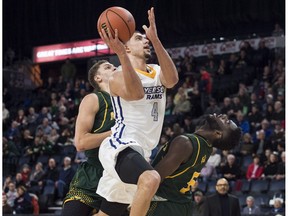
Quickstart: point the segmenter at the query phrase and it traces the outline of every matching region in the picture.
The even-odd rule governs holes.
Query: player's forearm
[[[86,134],[81,136],[81,137],[77,139],[76,137],[75,141],[75,146],[78,152],[79,151],[83,151],[93,149],[99,147],[104,139],[111,135],[111,131],[105,131],[107,132],[99,133],[95,134],[89,133]]]
[[[138,100],[143,98],[144,96],[144,92],[143,87],[141,81],[139,77],[132,66],[130,60],[126,54],[122,54],[124,55],[118,55],[122,68],[122,72],[123,74],[125,91],[127,96],[127,99],[132,100]]]
[[[166,88],[171,88],[177,83],[179,79],[177,70],[173,61],[163,46],[160,40],[158,39],[153,41],[153,46],[159,62],[161,68],[162,74],[163,72],[164,83],[163,83]]]

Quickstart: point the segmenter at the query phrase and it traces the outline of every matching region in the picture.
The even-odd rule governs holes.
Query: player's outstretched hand
[[[109,48],[113,50],[117,55],[126,54],[126,50],[122,42],[119,40],[118,35],[118,31],[119,30],[115,29],[115,37],[113,37],[109,28],[107,28],[107,32],[103,29],[102,28],[100,33],[99,31],[99,34],[103,40],[109,47]]]
[[[149,24],[149,28],[145,25],[142,26],[142,27],[145,31],[147,38],[153,43],[154,40],[158,38],[156,25],[154,11],[154,7],[153,7],[149,10],[148,11],[148,16]]]

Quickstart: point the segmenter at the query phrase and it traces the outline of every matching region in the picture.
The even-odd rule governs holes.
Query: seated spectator
[[[25,186],[25,184],[23,180],[22,174],[19,172],[18,172],[15,177],[15,184],[17,189],[19,186]]]
[[[249,195],[246,199],[246,202],[247,206],[243,208],[243,212],[242,213],[246,215],[261,215],[262,213],[259,207],[254,205],[254,197],[250,196]]]
[[[13,213],[13,209],[7,202],[7,198],[5,192],[2,192],[2,213],[3,215],[7,214],[11,214]]]
[[[15,199],[14,204],[13,210],[17,213],[15,214],[32,214],[33,212],[32,198],[27,191],[27,190],[25,186],[18,186],[17,189],[18,197]]]
[[[246,179],[250,181],[251,180],[260,179],[263,173],[264,169],[260,164],[260,159],[258,155],[256,155],[255,157],[254,155],[253,161],[248,167],[246,174]]]
[[[269,143],[270,148],[271,146],[272,151],[277,151],[277,147],[278,143],[286,142],[285,141],[285,133],[284,129],[280,123],[276,123],[275,126],[275,127],[268,141]]]
[[[271,117],[271,124],[274,125],[278,123],[278,124],[285,120],[285,113],[282,103],[280,101],[276,101],[274,104],[274,110]]]
[[[11,207],[15,206],[14,205],[14,201],[17,197],[18,196],[16,188],[15,183],[11,181],[9,184],[8,188],[9,186],[9,188],[8,192],[6,194],[7,204]]]
[[[209,105],[206,109],[204,113],[205,114],[212,114],[216,113],[217,115],[221,113],[221,111],[217,104],[216,100],[214,98],[210,98],[209,101]]]
[[[284,215],[285,211],[285,209],[283,207],[282,199],[278,198],[275,198],[273,207],[270,212],[267,213],[267,215],[272,216]]]
[[[274,152],[269,156],[269,160],[268,162],[264,167],[264,172],[262,176],[264,178],[268,179],[272,179],[276,178],[276,176],[278,168],[278,156],[276,152]]]
[[[34,170],[31,173],[29,179],[29,183],[30,189],[29,187],[29,192],[33,193],[37,195],[40,195],[42,187],[39,186],[38,183],[43,177],[45,173],[43,169],[43,166],[41,162],[38,162],[35,166]]]
[[[221,161],[221,157],[220,154],[217,153],[217,148],[213,147],[212,153],[211,154],[207,162],[208,163],[214,167],[215,168],[219,166]]]
[[[24,164],[21,171],[22,179],[25,185],[28,183],[30,174],[31,173],[30,166],[28,164]]]
[[[250,127],[249,123],[245,118],[243,113],[241,112],[243,111],[238,111],[236,114],[236,121],[235,123],[241,128],[243,133],[249,133],[250,131]]]
[[[6,194],[8,192],[9,188],[10,181],[11,183],[12,181],[12,177],[13,176],[10,175],[6,176],[3,184],[3,190]]]
[[[39,186],[44,188],[46,186],[53,186],[55,190],[55,182],[58,180],[59,176],[59,171],[56,166],[56,162],[54,158],[50,158],[48,162],[48,166],[43,177],[42,178],[38,183]]]
[[[247,118],[248,116],[248,120],[250,125],[250,131],[251,133],[255,132],[260,125],[261,121],[262,121],[263,117],[261,113],[257,104],[253,104],[255,105],[252,105],[251,112],[249,112]]]
[[[255,151],[255,147],[251,137],[250,133],[245,133],[243,136],[240,148],[240,153],[243,155],[252,155]]]
[[[255,144],[256,154],[260,155],[263,154],[264,150],[269,148],[270,149],[269,143],[267,138],[266,137],[265,131],[263,129],[256,132],[256,139]]]
[[[203,211],[204,205],[203,206],[204,200],[204,196],[202,192],[198,190],[199,191],[197,191],[193,193],[194,199],[194,201],[192,205],[192,210],[191,215],[196,216],[201,216],[203,215]]]
[[[221,170],[221,175],[222,173],[223,177],[227,179],[229,183],[231,189],[233,189],[236,181],[241,177],[241,170],[239,166],[236,162],[236,159],[234,155],[233,154],[229,154],[227,157],[227,163],[223,166]]]
[[[74,176],[75,172],[71,166],[71,158],[69,157],[65,157],[63,160],[63,166],[60,170],[59,173],[59,177],[56,182],[55,185],[58,192],[58,195],[59,201],[62,201],[68,191],[70,182]]]
[[[275,176],[276,180],[286,179],[285,178],[285,152],[284,150],[281,154],[281,162],[278,163],[277,171],[276,174],[276,178]]]

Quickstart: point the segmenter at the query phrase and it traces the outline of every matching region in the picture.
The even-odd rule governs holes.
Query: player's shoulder
[[[93,92],[88,94],[82,99],[81,104],[93,104],[98,103],[98,96],[96,92]]]

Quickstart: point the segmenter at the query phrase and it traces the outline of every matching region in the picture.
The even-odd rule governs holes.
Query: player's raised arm
[[[113,74],[109,81],[110,91],[111,96],[119,96],[125,100],[129,101],[142,99],[144,96],[144,92],[142,84],[140,79],[132,66],[127,54],[126,49],[124,45],[118,38],[118,31],[119,30],[115,29],[115,39],[111,34],[109,27],[107,30],[107,35],[103,29],[101,33],[99,33],[101,37],[105,42],[117,55],[121,64],[122,68],[122,72]]]
[[[159,62],[161,69],[161,74],[160,76],[162,84],[167,88],[171,88],[177,83],[179,79],[175,64],[163,46],[159,38],[158,38],[156,25],[155,21],[154,8],[152,7],[148,12],[148,16],[149,24],[150,24],[149,28],[145,25],[143,25],[143,29],[145,30],[147,38],[149,39],[153,46]]]

